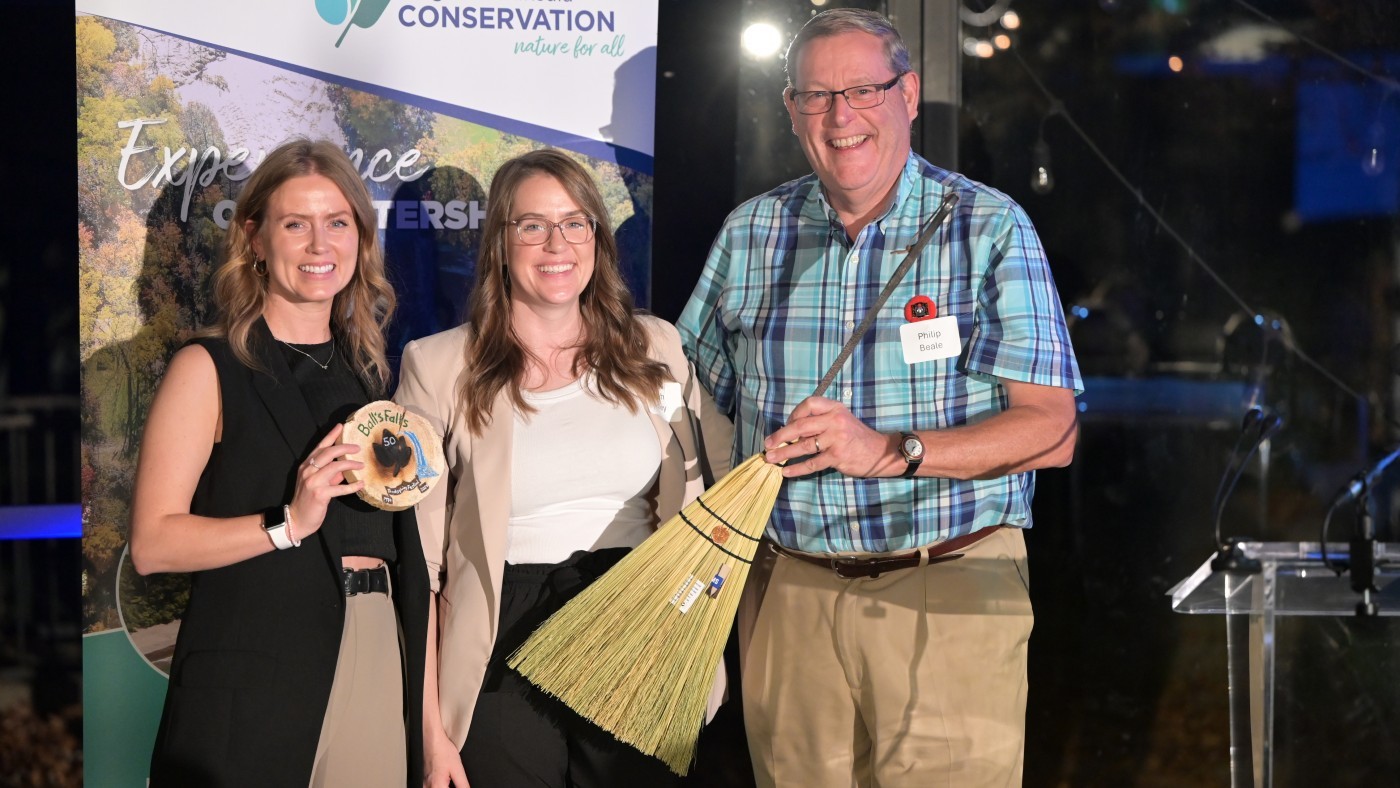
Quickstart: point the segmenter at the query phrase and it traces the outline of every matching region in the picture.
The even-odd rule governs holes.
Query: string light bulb
[[[1385,145],[1385,130],[1381,122],[1375,121],[1370,127],[1362,161],[1362,170],[1365,175],[1372,177],[1381,175],[1386,170]]]
[[[1039,195],[1048,195],[1053,191],[1055,183],[1050,158],[1050,150],[1048,144],[1042,136],[1035,142],[1032,152],[1032,172],[1030,183],[1032,191]]]
[[[1045,138],[1044,133],[1046,122],[1062,111],[1062,105],[1056,100],[1041,119],[1038,129],[1037,137],[1032,149],[1032,170],[1030,180],[1031,190],[1038,195],[1048,195],[1053,191],[1055,184],[1054,174],[1052,169],[1050,148]]]

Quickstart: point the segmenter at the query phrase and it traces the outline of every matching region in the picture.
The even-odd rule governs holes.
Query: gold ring
[[[813,439],[816,449],[816,453],[821,453],[822,451],[818,438],[815,435]]]

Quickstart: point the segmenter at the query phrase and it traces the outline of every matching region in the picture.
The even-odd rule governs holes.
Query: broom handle
[[[841,350],[836,359],[821,380],[812,396],[822,396],[852,353],[855,347],[875,321],[877,315],[914,263],[935,232],[959,200],[958,194],[950,191],[943,199],[938,209],[925,226],[905,257]]]

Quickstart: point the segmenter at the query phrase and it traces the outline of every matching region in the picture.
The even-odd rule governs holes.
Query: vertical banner
[[[389,340],[392,355],[414,338],[457,325],[472,280],[490,180],[501,162],[532,149],[551,145],[572,153],[599,182],[617,233],[625,275],[641,306],[649,303],[656,20],[656,0],[255,0],[224,6],[168,0],[78,0],[76,4],[82,419],[85,783],[92,786],[143,786],[189,581],[185,575],[138,576],[131,568],[126,543],[136,456],[147,410],[170,355],[199,327],[213,321],[209,278],[223,256],[223,236],[242,185],[268,151],[292,137],[332,139],[351,155],[371,192],[400,309]]]

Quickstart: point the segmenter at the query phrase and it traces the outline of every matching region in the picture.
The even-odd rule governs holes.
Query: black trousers
[[[681,781],[659,760],[630,747],[538,689],[505,665],[507,657],[546,619],[624,556],[628,549],[620,548],[576,553],[560,564],[507,564],[503,579],[500,627],[461,757],[468,778],[474,788],[614,788],[618,786],[677,787]]]

